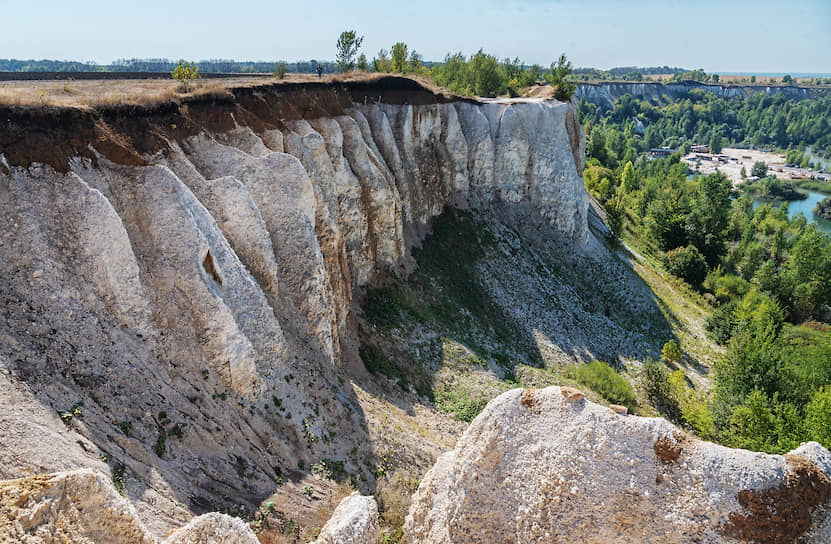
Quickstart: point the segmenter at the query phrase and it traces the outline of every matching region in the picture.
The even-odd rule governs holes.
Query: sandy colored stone
[[[376,544],[378,537],[378,509],[374,497],[361,495],[356,491],[342,500],[338,505],[331,517],[324,526],[314,544]]]
[[[576,402],[584,398],[585,395],[580,391],[574,388],[570,387],[561,387],[560,391],[564,398],[571,402]]]
[[[135,510],[129,502],[118,494],[106,475],[86,469],[76,471],[47,474],[13,480],[0,481],[0,543],[49,544],[154,544],[155,540],[148,535]]]
[[[628,408],[625,406],[614,404],[610,404],[609,407],[613,412],[623,415],[627,415],[628,413]]]
[[[215,512],[196,517],[183,527],[175,531],[164,540],[162,544],[258,544],[258,539],[249,526],[241,519]]]
[[[816,443],[807,443],[785,456],[737,450],[690,438],[662,418],[620,417],[609,409],[586,401],[574,405],[558,386],[533,391],[533,410],[529,410],[529,390],[511,390],[494,399],[467,429],[454,451],[443,454],[421,483],[413,498],[404,529],[411,542],[426,544],[513,542],[693,543],[786,542],[828,542],[831,453]]]

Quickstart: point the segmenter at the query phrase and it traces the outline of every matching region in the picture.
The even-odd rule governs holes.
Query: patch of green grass
[[[609,402],[626,406],[632,412],[637,405],[632,384],[621,376],[609,365],[600,361],[594,360],[587,364],[579,365],[572,365],[566,369],[566,375],[596,392]]]
[[[368,288],[366,298],[363,307],[364,314],[369,321],[379,326],[386,328],[391,328],[397,326],[401,323],[401,312],[403,308],[407,306],[404,296],[399,290],[391,287],[381,287],[379,288]]]
[[[325,458],[318,463],[312,464],[311,468],[312,472],[326,479],[339,482],[345,480],[348,476],[344,468],[344,461]]]
[[[131,434],[132,427],[132,423],[129,421],[123,421],[118,425],[123,434],[129,437]]]
[[[444,367],[466,370],[470,367],[479,367],[486,370],[489,368],[488,361],[469,351],[462,345],[448,338],[443,338],[441,346],[442,350],[442,362]]]
[[[802,189],[813,191],[821,193],[828,195],[831,195],[831,183],[817,180],[793,180],[792,183],[798,187]]]
[[[522,347],[534,358],[533,345],[521,346],[529,343],[515,323],[493,299],[476,272],[476,264],[496,243],[493,235],[484,224],[476,220],[471,214],[457,211],[448,211],[434,220],[433,233],[424,242],[421,249],[414,252],[419,268],[414,280],[424,293],[416,315],[423,321],[432,321],[452,332],[481,355],[486,355],[486,350],[474,348],[478,343],[474,331],[478,330],[504,345]]]
[[[461,389],[449,390],[451,389],[446,389],[439,391],[436,395],[436,400],[440,411],[454,414],[455,419],[469,423],[485,408],[490,399],[472,394],[469,390]]]

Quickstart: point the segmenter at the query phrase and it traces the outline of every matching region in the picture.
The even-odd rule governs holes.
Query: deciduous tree
[[[363,36],[358,37],[356,31],[352,30],[348,30],[341,33],[337,41],[337,45],[336,61],[341,72],[348,72],[355,68],[355,57],[363,42],[364,38]]]

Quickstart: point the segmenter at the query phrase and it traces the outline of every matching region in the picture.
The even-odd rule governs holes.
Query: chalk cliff
[[[805,87],[766,85],[727,85],[699,83],[694,81],[687,81],[675,83],[645,82],[623,82],[579,83],[575,95],[577,101],[582,99],[610,109],[618,99],[625,94],[629,94],[636,98],[661,103],[680,98],[686,95],[691,91],[696,89],[711,93],[721,98],[728,98],[738,96],[744,97],[750,94],[761,93],[769,95],[781,94],[787,98],[800,100],[810,98],[819,91]]]
[[[0,478],[86,467],[122,474],[127,493],[151,531],[159,536],[187,521],[192,514],[242,503],[254,508],[283,480],[322,458],[342,459],[354,474],[369,469],[365,456],[369,441],[354,392],[342,378],[343,368],[360,365],[350,324],[353,305],[362,288],[389,274],[404,276],[415,266],[409,251],[429,232],[431,219],[448,207],[484,209],[496,202],[514,208],[517,225],[530,215],[549,224],[578,250],[590,242],[587,222],[588,198],[581,179],[583,140],[573,105],[543,100],[465,100],[434,93],[407,79],[389,78],[352,83],[263,86],[148,107],[126,106],[98,109],[0,108],[0,221],[0,388]]]

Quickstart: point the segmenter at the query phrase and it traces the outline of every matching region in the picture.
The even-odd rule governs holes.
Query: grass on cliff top
[[[375,81],[389,76],[404,77],[414,80],[429,90],[438,93],[445,92],[430,80],[422,77],[396,74],[368,73],[355,71],[347,74],[330,74],[319,78],[313,74],[287,74],[283,80],[272,76],[257,76],[215,79],[198,79],[189,93],[181,92],[180,83],[160,73],[158,79],[133,79],[69,80],[0,81],[0,105],[19,107],[76,107],[93,109],[103,107],[126,106],[150,106],[177,101],[182,99],[206,96],[221,98],[233,98],[233,89],[238,89],[279,84],[286,85],[322,82],[332,84],[362,81]]]

